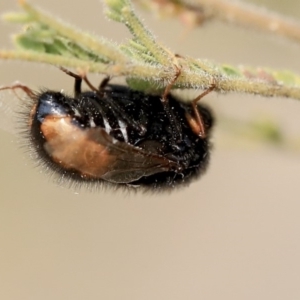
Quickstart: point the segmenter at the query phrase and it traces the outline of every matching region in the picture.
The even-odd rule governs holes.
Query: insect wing
[[[149,176],[158,173],[169,171],[176,168],[177,164],[161,156],[151,153],[149,153],[137,147],[135,147],[127,143],[118,141],[105,132],[102,128],[94,128],[90,138],[93,138],[95,142],[99,143],[106,147],[106,149],[110,163],[105,165],[105,170],[101,176],[101,178],[107,181],[115,183],[129,183],[137,180],[144,176]]]

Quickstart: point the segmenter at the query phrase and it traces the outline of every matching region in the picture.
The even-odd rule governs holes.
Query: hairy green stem
[[[278,71],[260,68],[247,68],[243,69],[233,66],[217,65],[205,60],[195,59],[189,57],[177,56],[156,42],[153,35],[147,30],[134,12],[128,0],[106,0],[111,17],[125,24],[135,37],[124,45],[115,45],[102,38],[96,38],[84,32],[80,31],[29,5],[24,1],[20,2],[27,15],[21,14],[9,14],[6,18],[28,24],[31,29],[22,33],[21,38],[15,40],[20,50],[10,51],[0,50],[0,59],[10,59],[30,61],[78,69],[86,71],[106,74],[110,76],[124,76],[128,79],[132,79],[131,84],[139,90],[139,83],[142,91],[144,87],[143,83],[148,83],[158,89],[164,88],[174,77],[175,66],[181,68],[181,73],[173,87],[180,88],[206,89],[214,82],[217,91],[226,92],[238,92],[259,95],[269,97],[286,97],[300,100],[300,76],[292,72]],[[103,60],[97,60],[98,56],[108,58]]]

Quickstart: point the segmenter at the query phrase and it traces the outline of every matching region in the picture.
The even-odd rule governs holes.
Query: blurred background
[[[287,133],[293,132],[300,137],[300,105],[295,100],[266,98],[236,94],[211,94],[204,99],[215,111],[220,120],[214,129],[211,163],[207,172],[200,180],[170,194],[147,194],[105,190],[89,191],[85,188],[71,188],[57,185],[51,177],[34,167],[26,150],[20,148],[19,138],[1,130],[0,172],[0,299],[10,300],[59,299],[143,299],[203,299],[207,300],[226,299],[300,299],[300,192],[299,175],[300,151],[293,147],[271,145],[238,136],[234,137],[223,124],[222,117],[244,120],[259,117],[271,118]],[[299,44],[278,37],[215,22],[187,32],[178,20],[161,20],[150,14],[137,8],[148,26],[162,43],[177,53],[235,65],[267,66],[276,69],[287,69],[300,73]],[[104,18],[102,5],[98,0],[80,1],[58,1],[40,0],[33,2],[46,10],[78,27],[120,42],[129,36],[125,27]],[[0,86],[19,80],[35,88],[44,87],[72,92],[73,80],[54,67],[21,62],[6,62],[0,61]],[[300,19],[300,3],[296,0],[256,0],[255,2],[287,15]],[[1,23],[0,29],[0,48],[12,47],[8,35],[18,29],[14,26]],[[15,1],[0,1],[0,13],[18,8]],[[184,91],[180,94],[192,98],[198,91]],[[99,83],[100,76],[94,75],[90,79]]]

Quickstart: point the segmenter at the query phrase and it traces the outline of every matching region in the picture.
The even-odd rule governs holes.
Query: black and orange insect
[[[211,91],[213,87],[205,91],[190,104],[185,103],[180,99],[171,95],[169,91],[174,82],[170,84],[162,95],[149,95],[145,93],[133,90],[126,86],[110,84],[108,79],[103,80],[98,89],[93,87],[86,77],[75,74],[67,70],[61,69],[75,79],[74,96],[70,97],[61,92],[47,90],[36,93],[26,86],[19,84],[1,89],[21,89],[31,98],[33,103],[27,115],[29,125],[28,136],[33,149],[47,167],[70,179],[91,182],[100,182],[129,187],[170,188],[189,183],[193,179],[199,177],[206,168],[209,160],[210,144],[209,139],[213,122],[213,118],[209,109],[198,103],[201,98]],[[83,80],[89,85],[89,91],[82,91],[81,85]]]

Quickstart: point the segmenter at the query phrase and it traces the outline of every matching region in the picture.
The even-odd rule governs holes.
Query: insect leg
[[[175,64],[176,71],[175,75],[171,82],[167,85],[162,96],[162,102],[165,103],[167,102],[167,98],[173,85],[174,85],[181,73],[181,69],[177,66]]]
[[[35,95],[32,89],[31,89],[27,86],[20,83],[15,83],[14,85],[8,86],[0,87],[0,91],[3,90],[12,90],[18,99],[22,100],[16,92],[16,91],[14,90],[19,89],[23,90],[24,94],[25,92],[29,98],[34,98],[35,96]]]
[[[98,91],[103,92],[105,88],[110,80],[111,79],[110,76],[105,77],[102,81],[101,81],[99,86]]]
[[[166,112],[166,114],[170,122],[171,129],[173,133],[172,136],[173,138],[175,143],[176,143],[181,140],[182,140],[182,131],[181,124],[175,121],[174,113],[170,107],[168,101],[168,97],[172,87],[174,85],[181,73],[181,69],[176,65],[174,65],[176,69],[176,72],[174,77],[171,82],[167,85],[162,96],[161,100],[163,105]]]
[[[102,91],[110,80],[110,77],[106,77],[100,84],[99,88],[98,89],[90,82],[85,73],[80,74],[76,74],[62,67],[60,67],[61,70],[70,76],[75,78],[75,83],[74,90],[75,96],[77,96],[82,92],[81,89],[81,84],[83,79],[85,82],[91,90],[97,92],[97,93],[102,92]]]
[[[82,76],[81,76],[70,71],[65,68],[61,67],[60,68],[61,70],[68,75],[74,78],[75,78],[74,89],[74,93],[76,98],[79,94],[81,94],[82,91],[81,90],[82,78],[83,80]]]
[[[194,119],[191,115],[187,115],[188,120],[194,132],[198,134],[200,137],[205,138],[206,136],[205,128],[203,119],[197,107],[197,103],[205,96],[211,92],[215,89],[216,85],[215,81],[213,80],[209,87],[202,93],[193,100],[191,104],[195,117]]]

